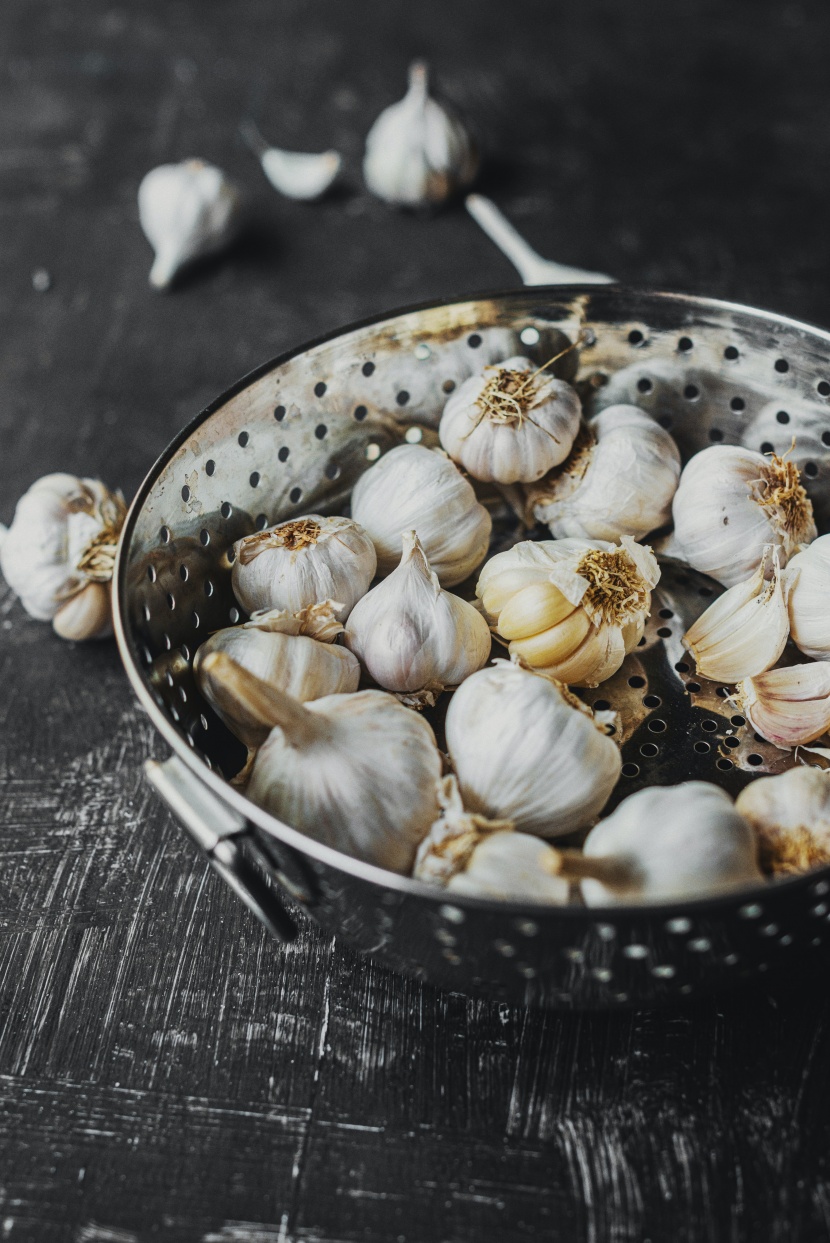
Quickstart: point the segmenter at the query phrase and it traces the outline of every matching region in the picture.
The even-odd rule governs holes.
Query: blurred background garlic
[[[784,457],[769,456],[738,446],[715,445],[694,455],[682,472],[673,503],[674,541],[682,558],[695,569],[710,575],[728,588],[744,580],[758,568],[766,544],[780,545],[782,563],[817,536],[811,505],[794,464]]]
[[[631,405],[614,405],[603,410],[581,428],[568,459],[544,478],[526,488],[529,508],[535,519],[547,525],[554,537],[577,537],[616,540],[624,533],[638,539],[671,521],[671,505],[680,474],[680,455],[672,436],[646,413]]]
[[[774,876],[799,874],[830,863],[830,772],[804,765],[797,767],[779,775],[755,780],[742,790],[736,801],[736,809],[752,827],[758,840],[759,861],[763,871]]]
[[[467,379],[447,401],[439,425],[439,436],[445,451],[477,480],[505,484],[536,481],[567,458],[579,430],[581,408],[578,396],[570,384],[548,374],[525,357],[516,356],[484,369],[483,373]]]
[[[780,551],[777,545],[768,545],[764,550],[761,564],[752,576],[723,593],[698,619],[684,636],[683,641],[695,660],[698,673],[713,680],[730,683],[759,674],[771,668],[781,656],[788,638],[787,588],[780,566]]]
[[[248,613],[264,610],[281,609],[293,613],[327,600],[338,601],[340,620],[345,619],[355,603],[368,589],[376,570],[376,556],[372,540],[359,524],[350,519],[313,514],[283,523],[243,538],[235,543],[232,583],[237,600]]]
[[[402,706],[393,696],[377,690],[327,696],[304,705],[256,678],[223,652],[213,652],[202,661],[202,676],[210,680],[215,700],[235,713],[241,703],[248,715],[272,731],[256,753],[245,794],[280,820],[317,841],[369,863],[401,873],[410,873],[417,847],[439,815],[437,789],[441,774],[441,759],[432,730],[421,715]]]
[[[239,127],[242,137],[257,157],[268,180],[277,191],[288,198],[307,201],[319,198],[327,191],[337,176],[343,160],[337,151],[331,150],[318,154],[294,152],[271,146],[263,137],[252,120],[247,120]]]
[[[508,641],[510,653],[532,668],[543,670],[563,683],[593,687],[612,675],[641,639],[651,603],[651,590],[659,579],[659,567],[650,549],[623,535],[620,545],[573,539],[554,541],[524,541],[490,559],[481,570],[476,591],[499,636]]]
[[[185,264],[223,249],[236,237],[241,219],[242,195],[222,171],[200,159],[190,159],[178,164],[161,165],[147,173],[140,184],[138,194],[139,219],[143,230],[156,254],[149,276],[150,284],[159,289],[167,288]]]
[[[830,660],[830,535],[821,535],[789,560],[787,567],[789,621],[791,637],[800,651],[816,660]]]
[[[560,836],[588,826],[602,810],[619,776],[621,764],[619,748],[597,725],[588,709],[561,687],[550,680],[503,660],[468,677],[453,695],[446,716],[446,742],[465,808],[488,818],[512,821],[518,831],[546,837]]]
[[[389,691],[409,694],[426,692],[430,701],[447,686],[456,686],[488,661],[491,649],[491,635],[486,621],[473,605],[443,589],[431,568],[415,531],[403,535],[403,551],[399,567],[358,601],[347,620],[345,642],[377,684]]]
[[[366,138],[363,173],[367,187],[376,196],[395,206],[414,207],[440,204],[472,183],[478,170],[479,160],[475,145],[465,126],[452,112],[429,95],[427,66],[420,61],[410,66],[408,90],[403,99],[387,108],[377,117]]]
[[[452,586],[466,579],[487,555],[492,526],[490,514],[477,500],[471,484],[443,452],[405,443],[385,454],[359,478],[352,492],[351,515],[371,537],[377,554],[377,573],[387,575],[400,563],[403,533],[416,530],[431,567],[444,587]]]
[[[111,634],[111,610],[110,587],[118,539],[127,509],[120,492],[111,492],[100,481],[57,472],[38,479],[18,501],[11,527],[0,527],[0,570],[28,613],[37,620],[52,620],[54,630],[63,638],[77,640],[100,638]]]
[[[736,700],[739,710],[747,719],[754,730],[773,745],[786,749],[813,742],[830,729],[830,664],[821,662],[796,665],[771,670],[740,682],[736,689]]]

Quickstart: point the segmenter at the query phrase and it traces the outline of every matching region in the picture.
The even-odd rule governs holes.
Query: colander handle
[[[293,940],[297,933],[296,926],[283,907],[277,895],[243,853],[238,842],[248,834],[248,825],[244,818],[215,797],[175,755],[163,762],[152,760],[145,762],[145,773],[149,782],[206,856],[215,870],[223,878],[274,937],[283,942]]]
[[[614,278],[608,275],[562,264],[543,258],[531,247],[490,198],[477,194],[471,194],[466,197],[465,204],[470,215],[516,269],[523,283],[527,286],[565,284],[599,284],[614,283]]]

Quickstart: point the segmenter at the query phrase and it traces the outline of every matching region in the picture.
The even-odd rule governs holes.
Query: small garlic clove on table
[[[268,180],[278,192],[291,199],[307,201],[318,199],[328,190],[340,171],[342,158],[337,151],[331,150],[321,153],[303,153],[285,150],[271,146],[262,136],[252,121],[246,121],[239,127],[243,137],[258,159]]]
[[[752,827],[757,836],[761,869],[774,876],[799,874],[830,863],[830,772],[801,765],[782,774],[755,780],[737,796],[736,809]]]
[[[241,222],[242,197],[240,192],[221,170],[200,159],[190,159],[177,164],[162,165],[147,173],[139,186],[138,197],[139,217],[142,228],[156,255],[149,276],[150,284],[159,290],[169,287],[180,270],[189,262],[223,250],[236,236]]]
[[[815,741],[830,729],[830,663],[816,662],[769,670],[740,682],[736,689],[736,704],[756,732],[779,748],[788,749]]]

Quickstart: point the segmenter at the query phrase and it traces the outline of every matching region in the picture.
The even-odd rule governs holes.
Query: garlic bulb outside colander
[[[790,632],[793,640],[800,651],[816,660],[830,660],[830,535],[823,535],[816,539],[788,561],[786,574],[789,586],[788,604]]]
[[[506,661],[499,661],[467,678],[453,695],[446,717],[446,741],[464,805],[469,811],[494,819],[511,820],[519,831],[546,837],[560,836],[590,825],[604,806],[618,778],[621,766],[619,747],[599,729],[588,709],[554,682]]]
[[[577,537],[614,540],[625,534],[639,539],[670,521],[672,501],[680,474],[680,455],[672,436],[647,414],[632,405],[614,405],[603,410],[583,427],[567,460],[539,482],[527,487],[528,505],[535,519],[546,524],[554,537]]]
[[[563,683],[593,687],[612,675],[641,638],[651,602],[651,589],[659,579],[659,567],[650,549],[623,535],[619,547],[605,542],[570,539],[555,541],[525,541],[490,559],[482,568],[476,591],[498,634],[509,642],[509,651],[532,668],[544,671]]]
[[[492,526],[490,515],[477,500],[472,487],[451,460],[440,451],[406,443],[391,450],[359,478],[352,492],[351,515],[371,536],[377,555],[377,573],[388,575],[400,562],[403,533],[415,529],[431,566],[443,586],[448,587],[463,581],[484,559],[488,549]]]
[[[579,429],[581,406],[576,392],[567,382],[554,378],[525,358],[517,355],[466,380],[446,403],[438,426],[441,443],[450,456],[478,480],[505,484],[536,481],[568,457]]]
[[[367,591],[376,569],[376,556],[372,540],[359,524],[347,518],[312,515],[282,523],[244,538],[234,544],[235,557],[232,574],[232,584],[237,600],[248,613],[279,608],[293,613],[326,600],[339,601],[340,618],[344,619],[358,599]]]
[[[227,246],[238,232],[242,202],[241,194],[221,170],[200,159],[191,159],[181,163],[162,165],[152,170],[143,178],[138,191],[139,218],[143,230],[156,254],[149,276],[150,284],[159,289],[167,288],[184,265],[195,259],[215,253]]]
[[[272,730],[257,752],[245,793],[253,802],[309,837],[361,860],[401,873],[410,872],[418,845],[438,816],[437,786],[441,776],[441,759],[431,728],[421,715],[402,706],[393,696],[375,690],[328,696],[304,705],[260,681],[223,653],[215,652],[206,657],[201,668],[219,702],[227,692],[231,707],[243,702],[247,712]]]
[[[683,469],[673,503],[674,542],[689,565],[731,588],[756,571],[766,545],[772,543],[781,547],[781,564],[817,535],[811,505],[794,464],[783,457],[764,455],[738,446],[716,445],[698,452]]]
[[[740,792],[735,807],[756,832],[761,867],[767,874],[778,875],[799,874],[830,863],[830,772],[809,766],[800,766],[779,775],[757,779]]]
[[[782,750],[814,742],[830,729],[830,664],[818,662],[773,669],[742,681],[737,685],[735,698],[738,708],[758,734]]]

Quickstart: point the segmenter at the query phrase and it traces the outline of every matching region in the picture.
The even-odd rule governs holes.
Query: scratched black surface
[[[830,1234],[830,1023],[826,981],[793,968],[789,987],[655,1013],[583,1017],[524,1012],[438,993],[395,977],[306,926],[292,947],[275,947],[190,848],[142,782],[141,762],[160,748],[131,698],[113,644],[74,650],[29,620],[4,588],[0,598],[0,1239],[117,1243],[155,1239],[209,1243],[478,1241],[815,1240]],[[4,0],[0,27],[0,518],[9,521],[18,492],[47,470],[100,474],[130,494],[161,448],[194,412],[248,368],[307,337],[403,302],[513,284],[510,268],[458,210],[428,220],[390,213],[359,190],[360,140],[376,111],[399,94],[409,56],[427,53],[448,95],[475,116],[492,154],[485,185],[543,252],[629,280],[738,298],[829,326],[830,11],[823,3],[530,1],[519,3],[308,0],[70,5]],[[141,174],[156,163],[198,154],[219,162],[253,191],[253,224],[246,241],[167,298],[146,287],[149,251],[136,223],[135,191]],[[276,199],[234,133],[244,113],[289,147],[344,150],[348,185],[324,204],[304,207]],[[30,274],[45,267],[53,288],[35,293]]]

